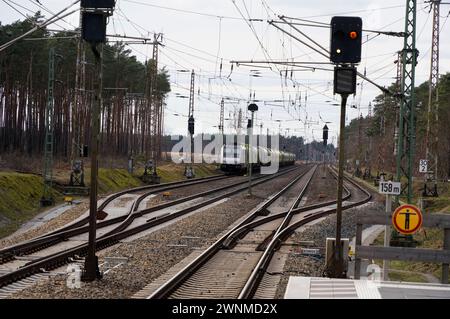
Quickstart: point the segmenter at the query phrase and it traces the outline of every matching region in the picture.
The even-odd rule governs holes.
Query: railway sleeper
[[[258,251],[265,251],[267,247],[271,241],[273,237],[275,234],[276,230],[273,230],[270,235],[265,238],[263,242],[259,244],[255,250]]]

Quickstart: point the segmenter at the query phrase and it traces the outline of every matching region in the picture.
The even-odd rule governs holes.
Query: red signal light
[[[349,37],[353,40],[357,39],[358,35],[359,34],[355,31],[351,31],[349,34]]]

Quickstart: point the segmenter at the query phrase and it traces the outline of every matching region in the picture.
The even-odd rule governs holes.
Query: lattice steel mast
[[[44,168],[43,172],[44,184],[43,194],[41,198],[41,206],[46,206],[53,205],[54,201],[52,193],[52,175],[53,155],[54,133],[54,93],[55,71],[55,49],[50,47],[49,54],[48,86],[48,96],[45,117],[45,131],[44,154]]]
[[[397,181],[401,181],[403,185],[402,194],[406,191],[407,201],[411,203],[413,195],[413,172],[415,144],[415,87],[415,70],[417,62],[418,52],[416,48],[416,20],[417,0],[407,0],[405,30],[404,47],[401,53],[402,69],[401,98],[400,112],[399,117],[398,140],[398,147],[396,169]]]
[[[193,169],[194,157],[194,127],[195,123],[194,116],[194,111],[195,89],[195,73],[192,69],[191,76],[190,90],[189,103],[188,126],[188,131],[190,138],[190,164],[185,167],[185,177],[190,178],[196,177]]]
[[[219,127],[219,132],[222,136],[224,133],[224,99],[222,98],[220,106],[220,114]]]
[[[433,12],[432,33],[431,59],[429,85],[429,94],[427,120],[426,149],[426,158],[428,161],[428,170],[425,181],[423,193],[423,196],[438,196],[437,188],[438,170],[438,123],[439,118],[438,115],[439,107],[438,103],[439,99],[438,91],[439,77],[439,45],[440,23],[440,8],[441,0],[431,0],[431,7]]]
[[[153,161],[154,165],[154,172],[156,172],[156,161],[161,158],[161,134],[160,130],[161,126],[160,124],[162,107],[159,101],[157,84],[158,68],[158,47],[161,43],[162,39],[162,34],[155,34],[154,37],[153,47],[152,62],[150,66],[150,74],[151,78],[150,83],[150,140],[150,155]]]

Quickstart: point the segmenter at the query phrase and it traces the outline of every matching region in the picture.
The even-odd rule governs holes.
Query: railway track
[[[247,189],[246,181],[242,181],[205,192],[152,207],[147,209],[137,210],[138,205],[134,205],[124,220],[112,229],[97,238],[96,246],[98,250],[111,246],[128,237],[153,228],[160,225],[176,219],[194,211],[217,202],[225,198],[243,191]],[[87,243],[83,243],[48,255],[31,261],[19,268],[0,276],[0,287],[5,287],[30,276],[44,272],[49,271],[76,259],[80,260],[87,252]],[[156,213],[164,208],[177,205],[196,198],[211,196],[215,195],[210,198],[190,204],[186,207],[171,213],[155,214],[152,218],[146,219],[146,215],[152,213]],[[68,236],[73,235],[80,231],[80,227],[62,232],[60,232],[38,239],[38,241],[54,240],[62,240]],[[294,167],[296,168],[286,169],[276,175],[256,177],[254,185],[265,183],[273,179],[297,170],[301,171],[305,169]],[[140,220],[141,222],[135,225],[135,220]],[[300,175],[305,174],[300,171]]]
[[[75,222],[56,230],[29,240],[6,248],[0,249],[0,265],[15,259],[15,256],[21,256],[36,252],[54,245],[71,237],[77,235],[87,232],[88,227],[82,227],[90,221],[88,216]],[[228,179],[230,177],[223,175],[214,176],[189,180],[168,183],[160,185],[152,185],[134,188],[119,192],[108,196],[98,207],[98,212],[103,211],[109,204],[123,196],[139,192],[145,191],[145,193],[140,195],[133,203],[132,208],[136,211],[142,201],[146,198],[153,194],[184,187]],[[116,217],[102,222],[97,222],[97,228],[100,228],[123,222],[133,211],[128,211],[125,215]]]
[[[150,299],[173,298],[225,298],[232,299],[263,298],[274,294],[277,282],[274,277],[268,276],[268,268],[272,264],[271,275],[273,270],[282,271],[283,261],[273,257],[286,239],[298,228],[335,212],[336,200],[305,207],[296,207],[304,194],[313,175],[304,181],[303,188],[294,202],[287,211],[268,215],[264,213],[273,201],[267,201],[251,212],[247,218],[224,235],[211,246],[160,286],[155,289],[155,284],[151,284],[138,293],[137,297]],[[371,195],[356,183],[346,178],[344,202],[344,209],[358,206],[370,201]],[[281,196],[292,184],[273,196]],[[353,197],[355,201],[350,201]]]

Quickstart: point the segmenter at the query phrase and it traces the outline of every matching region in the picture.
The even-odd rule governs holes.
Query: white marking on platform
[[[366,280],[336,279],[308,277],[290,277],[288,283],[284,298],[287,299],[374,299],[431,299],[439,298],[444,299],[450,299],[450,285],[432,284],[393,282],[385,282]]]

